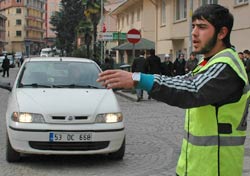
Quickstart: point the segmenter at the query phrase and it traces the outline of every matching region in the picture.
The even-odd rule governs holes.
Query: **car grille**
[[[68,151],[80,151],[97,150],[103,149],[109,146],[109,141],[91,142],[43,142],[29,141],[29,144],[31,148],[42,150],[50,150],[63,151],[61,150]]]
[[[55,120],[66,120],[67,118],[67,116],[52,116],[52,119]],[[70,117],[74,117],[75,120],[84,120],[88,119],[88,116],[72,116]]]
[[[88,121],[88,116],[74,116],[70,115],[68,116],[51,116],[50,124],[51,123],[64,123],[62,124],[67,123],[87,123]]]

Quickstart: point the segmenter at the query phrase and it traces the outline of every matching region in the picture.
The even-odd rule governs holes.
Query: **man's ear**
[[[223,40],[226,36],[228,34],[228,30],[227,27],[223,27],[219,30],[221,31],[218,33],[218,39]]]

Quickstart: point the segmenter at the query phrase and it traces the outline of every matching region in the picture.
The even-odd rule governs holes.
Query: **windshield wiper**
[[[21,87],[28,87],[41,88],[41,87],[44,88],[51,88],[51,85],[45,85],[36,83],[28,84],[22,84],[22,83],[18,86]]]
[[[70,84],[66,85],[52,85],[52,87],[59,88],[90,88],[99,89],[99,87],[92,85],[85,85],[73,84]]]
[[[99,87],[93,85],[87,84],[89,85],[83,85],[75,84],[71,84],[67,86],[70,88],[93,88],[98,89]]]

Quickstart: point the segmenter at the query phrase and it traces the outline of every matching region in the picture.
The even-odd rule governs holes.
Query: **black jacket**
[[[4,60],[3,59],[2,68],[5,69],[9,69],[10,65],[10,62],[8,58],[6,56]]]
[[[161,61],[159,57],[155,55],[152,55],[147,58],[146,59],[146,73],[153,74],[161,74]]]
[[[213,65],[205,71],[193,76],[191,72],[181,76],[177,76],[170,78],[165,76],[155,75],[153,89],[148,93],[155,99],[166,103],[173,106],[177,106],[182,108],[186,108],[197,107],[206,105],[211,104],[215,106],[220,106],[232,102],[238,101],[242,94],[244,82],[230,66],[224,63],[219,63]]]
[[[142,56],[139,57],[134,59],[132,66],[132,72],[138,72],[145,73],[145,63],[146,61],[144,57]]]

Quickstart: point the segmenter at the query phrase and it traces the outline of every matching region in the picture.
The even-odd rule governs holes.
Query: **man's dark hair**
[[[242,52],[245,54],[250,54],[250,51],[247,49]]]
[[[140,55],[145,55],[145,51],[143,50],[141,50],[140,53]]]
[[[155,55],[155,49],[150,49],[150,53],[149,51],[150,55]]]
[[[230,37],[230,33],[231,33],[234,21],[233,15],[230,13],[228,9],[220,5],[216,4],[208,4],[198,8],[194,13],[192,17],[192,21],[196,20],[197,19],[201,20],[205,19],[215,27],[215,34],[217,35],[220,31],[222,27],[226,27],[228,30],[228,32],[223,41],[227,48],[231,48]]]

